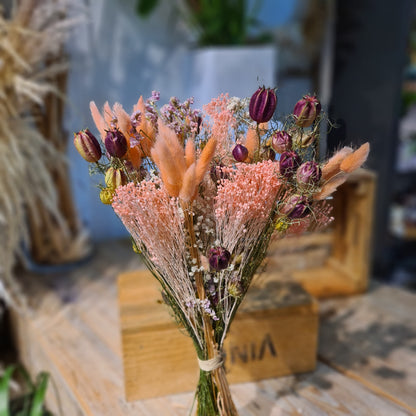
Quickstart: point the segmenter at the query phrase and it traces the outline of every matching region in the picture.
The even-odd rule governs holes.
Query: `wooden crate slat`
[[[256,380],[312,370],[316,365],[317,315],[317,304],[309,295],[293,282],[281,282],[265,277],[251,287],[248,295],[237,314],[225,343],[226,363],[229,382],[233,383]],[[161,304],[158,284],[147,271],[124,273],[118,278],[121,329],[123,350],[126,396],[128,401],[193,390],[198,381],[198,369],[195,352],[190,338],[179,332],[165,305]],[[147,374],[147,382],[138,382]]]

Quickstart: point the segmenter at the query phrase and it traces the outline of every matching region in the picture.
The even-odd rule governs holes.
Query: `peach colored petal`
[[[359,148],[343,160],[340,166],[341,171],[348,173],[350,173],[362,166],[362,165],[367,159],[369,153],[370,147],[369,142],[365,143]]]
[[[343,160],[349,155],[353,153],[353,149],[349,147],[344,147],[334,154],[322,168],[322,178],[325,180],[329,179],[335,175],[340,172],[340,166]]]
[[[90,101],[90,109],[93,120],[99,132],[102,139],[103,140],[105,139],[107,126],[104,119],[98,109],[94,101]]]
[[[144,108],[144,101],[142,96],[141,95],[138,101],[134,106],[133,108],[133,112],[141,111],[144,115],[145,106]]]
[[[196,166],[196,181],[198,185],[202,180],[215,153],[217,141],[216,139],[212,137],[208,141],[201,153]]]
[[[130,131],[132,126],[131,123],[130,117],[126,111],[125,111],[120,103],[116,102],[113,106],[113,111],[117,119],[117,123],[118,127],[120,130],[125,136],[127,138],[131,135]]]
[[[103,115],[107,126],[111,126],[112,122],[114,118],[114,114],[107,100],[104,104],[103,109]]]
[[[172,161],[179,173],[182,179],[184,175],[186,170],[186,165],[184,151],[183,146],[181,145],[175,132],[167,126],[160,120],[158,122],[158,136],[157,140],[162,139],[168,148],[171,155]]]
[[[248,150],[248,161],[253,161],[255,155],[258,150],[259,138],[256,129],[249,128],[246,135],[245,146]]]
[[[325,199],[329,196],[341,185],[346,181],[349,175],[342,172],[331,178],[325,183],[321,189],[321,191],[314,195],[314,199],[317,200],[321,200]]]
[[[160,135],[155,144],[151,150],[151,154],[160,172],[162,180],[166,187],[170,195],[176,197],[179,195],[179,191],[182,185],[182,178],[183,176],[179,170],[178,170],[169,148],[166,143]]]
[[[186,165],[188,168],[195,162],[196,158],[195,145],[192,139],[189,139],[186,144],[185,149],[185,155]]]
[[[134,112],[140,111],[142,115],[140,125],[136,127],[136,131],[142,135],[143,137],[141,144],[142,151],[146,156],[150,156],[150,152],[155,140],[156,134],[155,129],[152,124],[145,116],[146,112],[143,98],[141,95],[139,99],[133,109]]]
[[[136,146],[134,147],[129,149],[125,158],[126,159],[130,160],[130,161],[135,169],[137,169],[140,167],[142,159],[142,153],[138,146]]]
[[[179,195],[180,199],[185,202],[189,202],[192,198],[195,192],[196,185],[196,175],[195,177],[196,168],[195,163],[194,163],[189,166],[189,167],[185,173],[184,177],[183,178],[182,186]]]

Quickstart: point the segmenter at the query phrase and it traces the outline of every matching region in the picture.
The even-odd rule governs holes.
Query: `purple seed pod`
[[[105,138],[105,147],[110,156],[120,158],[126,154],[128,149],[127,140],[121,131],[117,129],[113,130],[109,130]]]
[[[311,185],[317,185],[321,178],[321,170],[319,166],[315,161],[309,161],[302,164],[298,169],[296,175],[297,181],[300,186]]]
[[[101,147],[98,141],[92,133],[87,129],[74,134],[74,145],[77,150],[82,157],[88,162],[93,163],[98,162],[102,155]]]
[[[227,268],[231,257],[231,255],[229,251],[222,247],[214,247],[216,248],[211,248],[209,251],[209,263],[212,269],[219,271]]]
[[[291,219],[299,219],[304,217],[310,213],[310,209],[308,201],[306,197],[299,195],[292,195],[288,200],[284,202],[282,208],[281,206],[280,212],[286,216]]]
[[[320,113],[321,109],[321,105],[318,99],[314,96],[305,95],[302,99],[297,102],[294,108],[295,123],[300,127],[308,127],[312,125],[312,124]]]
[[[274,150],[278,153],[282,153],[286,151],[290,151],[292,147],[292,139],[290,135],[285,131],[278,131],[273,135],[272,139],[272,143],[271,144]]]
[[[292,176],[300,165],[301,163],[301,159],[299,155],[294,151],[286,151],[281,154],[280,161],[279,160],[280,165],[279,166],[280,174],[288,179],[292,177]]]
[[[275,90],[270,88],[266,88],[263,86],[256,91],[251,98],[249,106],[249,113],[251,118],[258,123],[264,123],[269,121],[272,117],[275,111],[277,103],[277,99],[276,95]]]
[[[247,159],[248,155],[248,149],[244,146],[240,144],[237,144],[234,148],[232,152],[232,154],[234,158],[237,162],[243,162]]]

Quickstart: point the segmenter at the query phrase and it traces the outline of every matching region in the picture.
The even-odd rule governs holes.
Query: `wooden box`
[[[360,169],[351,176],[348,181],[339,188],[334,195],[332,216],[336,217],[331,227],[325,232],[287,238],[277,241],[271,245],[269,252],[269,262],[268,271],[278,279],[289,276],[299,282],[308,292],[317,297],[327,297],[360,293],[366,290],[369,281],[371,242],[373,219],[373,209],[376,181],[375,174],[369,171]]]
[[[225,343],[226,360],[225,364],[230,383],[251,381],[313,370],[316,364],[318,321],[318,313],[316,301],[296,283],[277,281],[265,275],[251,287],[233,322]],[[194,390],[197,384],[199,373],[196,356],[191,339],[180,330],[168,312],[168,307],[161,302],[161,296],[156,280],[146,271],[138,271],[119,275],[119,301],[126,399],[130,401]]]

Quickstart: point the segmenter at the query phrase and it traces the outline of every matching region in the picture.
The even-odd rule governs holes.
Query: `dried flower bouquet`
[[[319,135],[320,105],[315,96],[306,96],[297,103],[292,114],[282,124],[272,120],[277,101],[275,90],[262,87],[249,99],[230,98],[224,94],[203,107],[203,112],[193,110],[191,98],[182,103],[174,97],[159,110],[156,104],[160,95],[155,92],[145,102],[141,96],[130,116],[117,102],[112,108],[106,102],[102,115],[92,102],[91,111],[105,149],[89,130],[81,131],[74,136],[74,143],[80,154],[97,170],[106,175],[100,196],[103,203],[111,204],[133,238],[135,250],[161,285],[165,302],[171,307],[179,324],[185,328],[194,343],[200,368],[200,377],[197,389],[197,415],[237,415],[226,378],[222,349],[225,338],[238,308],[245,296],[255,273],[264,259],[271,238],[326,226],[331,221],[329,205],[325,201],[348,176],[366,160],[370,145],[365,144],[357,150],[345,147],[324,163],[316,162],[315,147]]]

